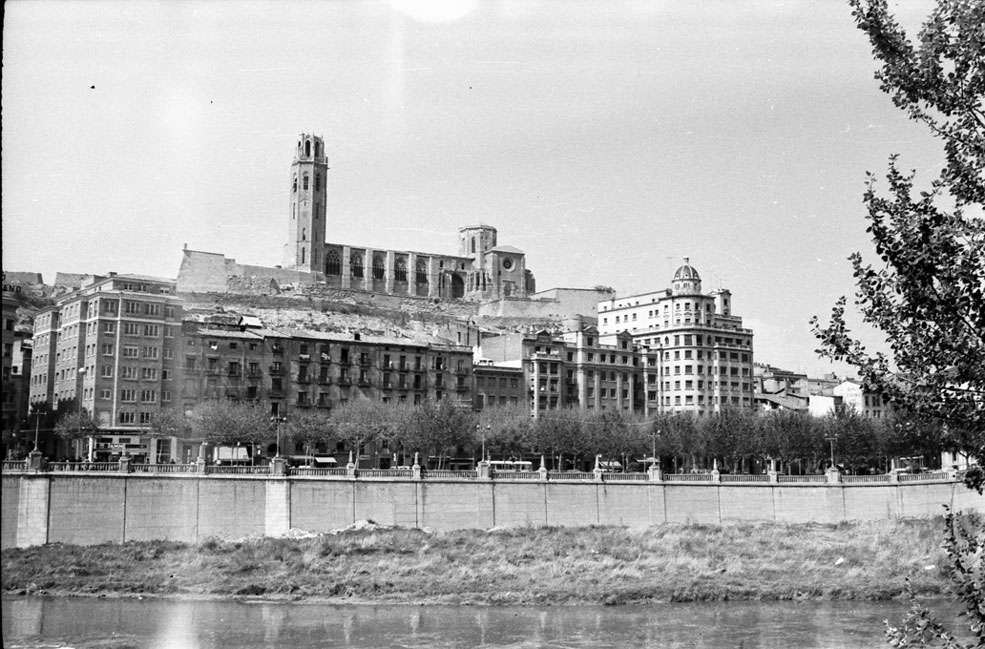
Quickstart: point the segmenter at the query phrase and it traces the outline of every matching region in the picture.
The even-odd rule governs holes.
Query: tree
[[[443,467],[445,453],[460,445],[468,445],[472,442],[476,423],[475,415],[471,410],[460,406],[448,398],[435,401],[429,400],[411,409],[407,416],[404,443],[407,448],[438,456],[438,469]]]
[[[193,434],[209,443],[228,445],[229,444],[244,443],[252,445],[261,444],[274,437],[273,425],[264,409],[255,405],[236,401],[212,399],[200,402],[193,409],[189,418]]]
[[[306,454],[313,448],[319,446],[330,446],[337,437],[330,415],[323,410],[315,409],[299,409],[292,413],[285,425],[283,432],[291,442],[295,449],[304,449]]]
[[[387,443],[397,437],[405,417],[404,408],[379,401],[363,399],[348,402],[333,411],[331,420],[332,426],[332,433],[358,455],[362,445],[374,442]]]
[[[939,0],[918,36],[919,45],[913,45],[890,11],[886,0],[849,0],[858,28],[866,34],[881,68],[875,75],[894,102],[944,143],[945,167],[928,189],[913,197],[914,174],[899,171],[896,156],[890,157],[888,197],[878,195],[872,173],[863,199],[880,268],[865,264],[857,252],[850,257],[857,283],[856,304],[866,322],[883,331],[892,354],[871,354],[850,333],[844,320],[845,297],[835,305],[829,325],[822,328],[816,317],[811,321],[823,355],[855,365],[869,389],[884,393],[896,406],[968,431],[954,440],[980,459],[985,458],[985,220],[982,216],[985,188],[985,7],[981,0]],[[975,516],[964,520],[974,531],[958,539],[956,518],[947,517],[945,541],[957,594],[966,605],[971,627],[980,647],[985,639],[985,616],[980,605],[985,595],[985,523]],[[962,647],[925,609],[916,605],[902,628],[889,630],[892,645]],[[982,492],[983,473],[969,472],[968,486]]]
[[[478,438],[472,442],[481,449],[484,439],[487,455],[491,454],[501,457],[510,457],[519,456],[539,444],[540,439],[537,430],[527,407],[518,405],[504,405],[483,409],[477,416]]]
[[[985,20],[985,5],[971,0],[939,0],[914,45],[889,11],[886,0],[849,0],[857,25],[868,37],[881,67],[875,76],[895,103],[942,140],[946,158],[945,168],[928,189],[914,196],[914,174],[900,171],[896,156],[890,157],[887,194],[881,196],[871,173],[863,199],[876,252],[881,262],[877,268],[865,263],[858,252],[850,257],[858,287],[855,302],[865,321],[884,333],[892,354],[871,353],[849,333],[844,317],[846,298],[837,301],[828,326],[821,327],[816,317],[811,321],[823,355],[856,366],[868,389],[886,394],[896,406],[977,432],[962,439],[964,450],[985,458],[985,220],[981,217],[985,195],[985,61],[981,26]]]
[[[95,451],[95,442],[94,437],[98,429],[96,423],[86,410],[75,410],[65,412],[57,421],[55,425],[55,433],[62,438],[71,440],[84,439],[89,440],[89,458],[92,459]]]

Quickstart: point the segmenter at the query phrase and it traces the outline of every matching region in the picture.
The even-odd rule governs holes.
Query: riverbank
[[[615,527],[498,529],[431,534],[421,530],[376,528],[372,525],[331,535],[249,539],[230,543],[212,539],[196,544],[157,541],[87,546],[52,545],[2,551],[2,587],[4,594],[230,597],[357,602],[469,604],[617,604],[656,601],[755,600],[875,600],[902,597],[907,579],[918,597],[947,594],[946,558],[940,547],[942,521],[921,519],[830,525],[757,525],[695,526],[663,525],[639,530]]]

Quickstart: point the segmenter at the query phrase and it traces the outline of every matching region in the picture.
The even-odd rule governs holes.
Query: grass
[[[211,539],[195,544],[161,541],[79,547],[57,544],[2,552],[2,587],[5,594],[225,596],[401,603],[536,604],[615,604],[656,601],[744,600],[890,599],[903,596],[907,579],[916,595],[934,596],[947,592],[946,560],[940,546],[940,519],[824,525],[659,526],[640,530],[615,527],[569,528],[524,528],[430,534],[416,529],[360,530],[306,539],[268,538],[230,542]]]

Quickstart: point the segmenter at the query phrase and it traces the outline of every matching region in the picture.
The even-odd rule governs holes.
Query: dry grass
[[[623,603],[649,601],[832,599],[887,599],[901,596],[907,579],[918,595],[942,595],[947,586],[938,520],[913,520],[827,526],[742,525],[716,526],[662,526],[641,530],[611,527],[577,528],[525,528],[491,531],[464,531],[433,535],[417,530],[359,531],[307,539],[258,539],[233,542],[210,540],[197,544],[151,542],[81,547],[56,545],[2,552],[2,582],[4,593],[195,595],[284,597],[361,601],[509,604]]]

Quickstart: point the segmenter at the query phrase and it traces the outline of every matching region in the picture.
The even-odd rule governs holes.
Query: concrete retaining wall
[[[831,484],[678,484],[654,482],[615,483],[540,481],[523,482],[415,480],[346,480],[291,477],[124,474],[59,475],[30,473],[2,477],[2,548],[21,547],[56,542],[85,545],[107,542],[161,539],[195,542],[211,537],[227,539],[283,534],[293,528],[323,533],[366,519],[389,525],[447,530],[494,527],[616,525],[638,527],[667,523],[692,524],[726,524],[739,522],[826,523],[940,515],[944,503],[956,510],[985,511],[985,499],[955,481],[871,485]]]

